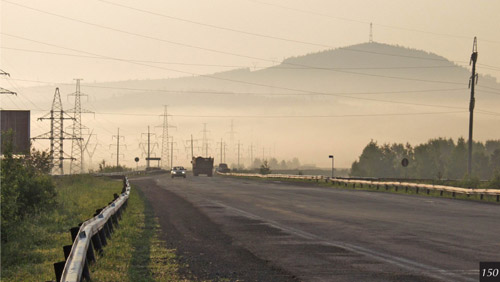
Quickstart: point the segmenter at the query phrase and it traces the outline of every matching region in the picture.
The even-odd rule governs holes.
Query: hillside
[[[371,139],[381,142],[406,142],[421,143],[436,137],[456,138],[467,135],[468,111],[470,92],[468,88],[469,70],[453,63],[441,56],[423,51],[377,43],[366,43],[285,59],[281,64],[260,70],[238,69],[204,76],[151,80],[134,80],[82,85],[82,91],[90,95],[90,99],[82,102],[84,107],[97,113],[97,118],[85,117],[87,126],[108,140],[104,144],[111,144],[117,127],[121,128],[132,142],[139,143],[148,126],[160,125],[164,105],[168,105],[172,123],[178,127],[173,132],[180,148],[191,135],[200,140],[203,123],[207,123],[211,134],[211,155],[217,155],[217,140],[228,137],[231,119],[236,123],[237,138],[245,144],[245,158],[249,159],[250,143],[267,152],[274,146],[275,155],[283,160],[297,155],[304,163],[314,164],[330,151],[337,152],[339,162],[347,167],[357,158],[360,151]],[[476,94],[476,115],[475,136],[478,140],[498,139],[498,117],[484,111],[497,112],[500,107],[500,96],[483,87],[500,88],[500,84],[492,77],[480,76]],[[30,88],[30,93],[39,93],[35,102],[42,108],[49,109],[55,87]],[[74,92],[74,85],[61,85],[62,95]],[[189,150],[180,149],[184,159],[189,160]],[[43,114],[35,112],[33,119]],[[68,99],[63,98],[65,105],[70,103]]]

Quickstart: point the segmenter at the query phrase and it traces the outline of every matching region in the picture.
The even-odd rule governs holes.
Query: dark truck
[[[214,158],[208,157],[209,158],[199,157],[193,157],[191,163],[192,163],[193,173],[194,176],[198,176],[200,174],[204,174],[210,177],[213,175],[213,166]]]

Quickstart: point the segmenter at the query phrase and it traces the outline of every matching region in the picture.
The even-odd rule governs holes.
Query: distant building
[[[13,146],[14,154],[25,154],[29,153],[30,149],[30,111],[24,110],[0,110],[0,116],[1,130],[0,137],[3,144],[5,134],[11,130],[13,134]],[[2,143],[1,150],[2,156],[4,152],[4,148]]]

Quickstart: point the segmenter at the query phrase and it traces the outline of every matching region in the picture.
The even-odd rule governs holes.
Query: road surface
[[[179,254],[189,266],[190,270],[201,279],[213,279],[226,278],[233,281],[478,281],[480,261],[500,261],[500,205],[460,200],[377,192],[337,189],[306,184],[221,177],[192,177],[171,179],[168,174],[135,179],[131,182],[142,190],[153,206],[169,246],[178,249]]]

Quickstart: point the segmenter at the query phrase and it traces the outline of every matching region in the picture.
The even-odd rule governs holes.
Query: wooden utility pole
[[[475,99],[474,94],[475,85],[477,82],[478,75],[476,73],[476,64],[478,55],[477,48],[477,39],[478,38],[474,37],[473,49],[471,55],[470,64],[472,64],[472,74],[469,81],[469,87],[471,90],[471,94],[469,110],[470,114],[469,123],[469,128],[468,151],[468,174],[470,178],[472,171],[472,160],[473,138],[473,113],[475,105]]]

